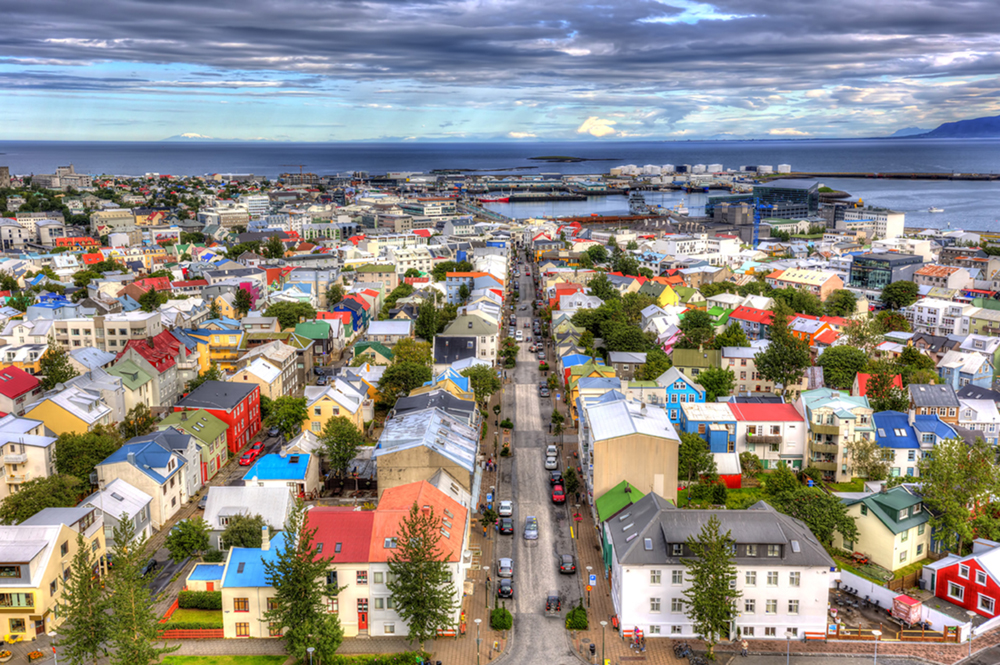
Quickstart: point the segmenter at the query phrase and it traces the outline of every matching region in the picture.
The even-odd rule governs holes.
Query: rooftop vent
[[[798,540],[791,540],[791,548],[793,552],[798,553],[802,550],[801,549],[800,544]]]
[[[627,543],[632,541],[633,540],[638,537],[638,533],[634,533],[632,534],[631,534],[627,537],[625,542]]]

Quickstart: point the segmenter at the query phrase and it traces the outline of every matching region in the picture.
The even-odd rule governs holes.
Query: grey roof
[[[395,417],[386,422],[374,452],[374,457],[378,459],[389,454],[422,446],[426,447],[461,466],[471,473],[475,471],[475,458],[478,448],[478,431],[450,416],[440,409],[432,408]]]
[[[90,369],[101,367],[115,360],[117,354],[103,351],[94,347],[84,347],[80,348],[69,349],[69,354],[78,362],[82,365]]]
[[[402,415],[431,408],[439,408],[451,416],[467,423],[471,422],[476,411],[475,402],[460,399],[443,388],[425,393],[398,398],[394,407],[393,415]]]
[[[85,505],[81,505],[76,507],[54,507],[46,508],[20,523],[24,525],[42,526],[63,524],[67,526],[71,526],[77,523],[87,515],[95,510],[95,506]]]
[[[664,408],[648,407],[645,403],[618,398],[586,406],[586,416],[590,424],[594,441],[608,440],[633,434],[640,434],[678,441],[679,437]]]
[[[434,339],[434,362],[438,364],[451,364],[464,359],[475,357],[476,350],[475,337],[459,337],[455,336],[449,337],[438,335]],[[472,347],[468,346],[471,341]]]
[[[982,388],[973,384],[968,384],[960,389],[956,394],[958,398],[967,399],[978,399],[991,400],[995,402],[1000,402],[1000,392]]]
[[[611,363],[620,363],[641,364],[645,364],[647,354],[643,352],[610,352],[609,357]]]
[[[235,407],[253,391],[257,384],[232,382],[212,381],[207,381],[177,403],[176,406],[196,409],[201,408],[229,410]]]
[[[835,566],[833,561],[813,534],[803,522],[777,512],[764,502],[759,502],[746,511],[721,511],[678,509],[669,501],[651,492],[622,513],[604,523],[612,541],[615,556],[621,565],[681,564],[683,556],[675,557],[669,545],[685,543],[689,536],[696,536],[709,518],[715,516],[721,523],[721,531],[729,533],[736,544],[784,545],[780,560],[762,556],[745,557],[740,549],[735,558],[737,565],[762,565],[769,563],[790,566]],[[647,549],[646,539],[650,540],[651,549]]]
[[[916,407],[942,407],[940,406],[960,408],[960,404],[959,399],[954,390],[950,385],[938,384],[909,384],[908,389],[911,400]]]
[[[287,488],[281,487],[235,486],[210,486],[208,493],[208,499],[203,517],[213,530],[223,530],[218,517],[241,514],[246,515],[260,515],[272,529],[282,529],[291,507],[291,495]]]

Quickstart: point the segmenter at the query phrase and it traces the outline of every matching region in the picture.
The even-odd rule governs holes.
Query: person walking
[[[742,639],[740,644],[741,648],[741,657],[748,657],[748,642],[744,639]]]

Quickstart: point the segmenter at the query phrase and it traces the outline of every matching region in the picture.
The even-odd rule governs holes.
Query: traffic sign
[[[592,587],[591,585],[587,585],[586,587],[586,591],[588,592],[592,591]]]
[[[591,574],[589,577],[589,584],[592,585],[596,585],[597,578],[596,574]]]

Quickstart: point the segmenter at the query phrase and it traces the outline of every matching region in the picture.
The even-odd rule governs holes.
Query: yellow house
[[[215,297],[214,302],[217,306],[222,317],[234,319],[238,319],[237,313],[234,305],[235,299],[232,294],[220,294]]]
[[[260,386],[260,394],[274,400],[285,395],[282,379],[282,371],[262,358],[258,357],[245,367],[237,372],[232,380],[245,383],[254,383]]]
[[[912,563],[926,558],[931,544],[930,516],[919,497],[912,494],[903,487],[895,487],[883,492],[871,493],[859,499],[845,500],[848,515],[855,518],[859,534],[857,542],[845,542],[839,533],[834,535],[834,547],[864,554],[875,564],[890,571],[895,571]]]
[[[470,384],[470,380],[454,370],[449,368],[436,377],[430,382],[409,392],[411,396],[419,395],[436,390],[442,389],[461,399],[475,402],[475,397]]]
[[[569,371],[568,387],[569,393],[569,403],[572,407],[572,414],[574,421],[578,419],[578,415],[575,408],[576,402],[580,394],[579,383],[580,379],[590,377],[595,377],[614,378],[616,375],[614,368],[596,364],[592,359],[585,363],[571,367]]]
[[[62,596],[63,582],[71,573],[72,560],[77,550],[77,534],[83,534],[85,547],[92,552],[98,573],[102,568],[106,553],[103,512],[90,505],[73,508],[47,508],[17,526],[0,526],[0,581],[0,595],[3,617],[0,621],[0,629],[28,641],[34,641],[36,636],[57,629],[61,622],[56,611],[57,603],[67,601]]]
[[[241,347],[245,333],[240,330],[210,330],[202,329],[188,333],[198,343],[200,370],[204,371],[213,363],[217,364],[219,368],[228,371],[235,370],[236,362],[241,356]]]
[[[99,425],[111,425],[113,411],[99,397],[75,387],[69,387],[57,393],[47,395],[41,400],[27,407],[24,415],[28,418],[41,421],[58,436],[64,433],[81,433],[91,431]]]
[[[639,289],[639,293],[650,295],[655,299],[655,304],[661,307],[674,306],[679,304],[679,296],[669,284],[651,280],[643,284]]]
[[[317,435],[321,433],[324,425],[331,417],[342,416],[347,417],[360,431],[364,431],[362,400],[359,395],[349,395],[341,390],[338,386],[306,386],[304,395],[307,401],[308,420],[303,423],[302,430],[311,432]]]

